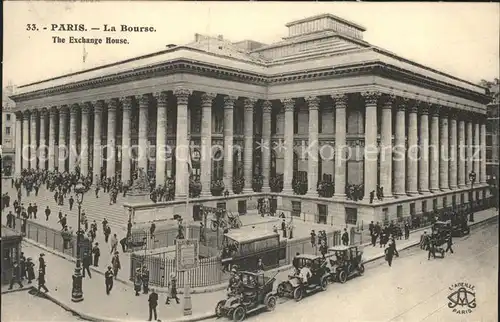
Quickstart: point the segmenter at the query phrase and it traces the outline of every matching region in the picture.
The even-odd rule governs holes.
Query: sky
[[[499,77],[499,36],[500,6],[495,3],[392,3],[270,2],[172,2],[168,1],[134,2],[119,1],[101,2],[53,2],[9,1],[4,3],[3,29],[4,33],[3,83],[11,82],[17,86],[164,49],[167,44],[181,45],[193,41],[195,33],[221,35],[232,41],[250,39],[266,43],[277,42],[287,35],[286,22],[324,13],[330,13],[364,26],[367,30],[364,34],[364,39],[372,44],[390,51],[400,56],[471,82],[478,83],[481,79],[492,80]],[[53,44],[52,36],[100,37],[107,36],[126,37],[130,44],[112,45],[86,45],[87,58],[84,64],[82,58],[84,49],[82,44]],[[102,28],[103,24],[153,27],[157,32],[143,33],[105,33],[101,31],[90,31],[91,26]],[[86,24],[87,32],[70,32],[43,30],[43,26],[51,29],[51,24],[68,24]],[[35,24],[39,31],[28,31],[27,24]]]

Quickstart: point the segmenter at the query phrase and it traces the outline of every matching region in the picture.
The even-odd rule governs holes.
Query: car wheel
[[[215,314],[217,318],[219,318],[223,316],[223,308],[225,304],[226,301],[224,300],[222,300],[218,302],[215,309]]]
[[[245,308],[241,306],[238,306],[233,312],[233,320],[237,322],[241,321],[245,318],[246,312],[245,313]]]
[[[359,275],[363,275],[365,271],[365,269],[364,264],[359,264],[358,270],[359,274]]]
[[[347,275],[345,271],[340,271],[338,275],[338,279],[341,284],[345,283],[347,279]]]
[[[323,290],[324,292],[327,288],[328,284],[328,279],[327,277],[323,277],[321,280],[320,284],[322,292]]]
[[[283,297],[285,293],[285,286],[283,284],[279,284],[277,288],[277,294],[279,297]]]
[[[214,232],[216,232],[218,228],[218,226],[217,222],[213,221],[211,223],[211,230]]]
[[[272,311],[274,310],[276,306],[277,300],[275,296],[269,296],[265,304],[268,311]]]
[[[299,301],[303,298],[303,291],[301,287],[298,287],[294,290],[293,295],[294,299],[298,302]]]

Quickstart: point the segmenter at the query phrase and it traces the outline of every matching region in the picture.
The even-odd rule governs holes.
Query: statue
[[[146,192],[149,193],[149,181],[146,173],[143,168],[139,168],[136,181],[135,179],[134,181],[130,191],[133,193],[142,193]]]

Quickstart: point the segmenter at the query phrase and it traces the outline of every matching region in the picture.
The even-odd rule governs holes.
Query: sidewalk
[[[100,274],[92,274],[92,279],[87,276],[83,280],[84,301],[77,303],[71,302],[72,276],[76,264],[51,253],[46,253],[45,258],[47,267],[46,284],[50,291],[47,295],[52,301],[66,309],[71,311],[84,318],[94,321],[148,320],[148,296],[143,294],[136,296],[132,286],[115,280],[110,296],[106,295],[104,277]],[[193,312],[191,319],[199,320],[212,315],[216,304],[219,300],[225,297],[225,291],[193,295],[191,299]],[[176,302],[171,300],[170,305],[165,305],[166,295],[159,293],[158,317],[162,320],[175,321],[183,320],[183,295],[178,295],[181,300],[181,304],[171,304]],[[40,249],[28,243],[23,243],[23,251],[27,257],[32,257],[38,266],[37,259],[40,253]]]
[[[143,295],[136,297],[133,290],[133,286],[128,283],[116,281],[109,297],[105,293],[104,277],[100,274],[93,274],[93,279],[84,278],[83,285],[85,300],[79,303],[71,303],[71,282],[75,264],[55,254],[46,253],[47,271],[47,285],[50,291],[47,295],[52,301],[86,319],[93,321],[105,321],[146,320],[148,316],[147,296]],[[212,292],[192,294],[191,298],[193,315],[184,319],[182,309],[183,295],[179,295],[182,304],[165,306],[165,294],[160,293],[160,289],[156,288],[160,298],[158,312],[160,320],[177,321],[196,321],[213,317],[216,303],[226,297],[226,284],[212,287]],[[361,246],[364,251],[364,263],[384,258],[384,249],[377,244],[375,247],[368,245]],[[396,241],[398,252],[418,244],[424,229],[411,233],[409,239]],[[498,213],[493,209],[490,209],[475,213],[475,223],[470,223],[470,226],[477,225],[487,220],[497,217]],[[283,280],[287,279],[291,264],[273,270],[267,271],[266,275],[273,275],[277,273],[275,287]],[[39,248],[25,242],[22,247],[25,255],[37,259],[40,252]],[[102,305],[104,300],[107,305]]]

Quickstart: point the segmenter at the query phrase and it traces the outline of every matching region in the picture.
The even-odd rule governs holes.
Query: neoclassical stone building
[[[287,24],[289,34],[280,41],[269,45],[249,40],[234,43],[219,37],[210,37],[196,34],[194,42],[182,46],[170,45],[163,51],[23,86],[11,97],[17,103],[16,150],[16,174],[23,168],[45,168],[71,171],[77,164],[85,174],[103,167],[108,177],[119,174],[124,182],[129,180],[134,169],[145,168],[159,185],[169,178],[175,178],[175,200],[184,200],[188,190],[187,149],[174,150],[176,146],[193,144],[201,157],[193,162],[195,174],[201,182],[201,197],[192,203],[214,203],[211,193],[211,181],[221,179],[230,193],[226,207],[252,207],[252,178],[260,174],[263,179],[262,193],[270,193],[270,178],[283,175],[283,191],[273,194],[276,207],[304,220],[338,224],[391,219],[467,202],[470,187],[469,172],[477,173],[474,198],[486,198],[485,143],[486,105],[489,101],[484,88],[400,57],[363,40],[363,27],[327,13]],[[345,199],[347,184],[363,185],[364,199],[357,202]],[[332,181],[335,191],[333,197],[319,197],[317,190],[318,183]],[[293,193],[293,177],[307,179],[307,193],[300,196]],[[370,205],[368,196],[378,185],[384,189],[385,198]],[[235,175],[245,179],[243,194],[234,195],[232,186]],[[45,157],[22,147],[30,145],[49,146]],[[77,146],[66,158],[58,154],[58,146]],[[142,148],[124,153],[133,144]],[[221,147],[210,151],[210,145]],[[309,156],[322,155],[322,159]],[[212,154],[217,158],[203,157]]]

